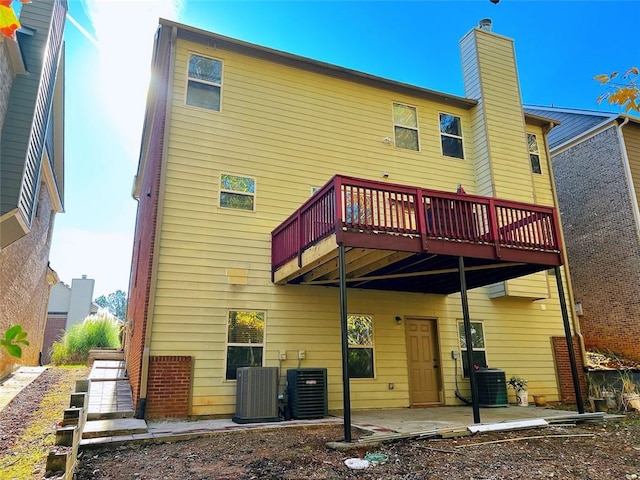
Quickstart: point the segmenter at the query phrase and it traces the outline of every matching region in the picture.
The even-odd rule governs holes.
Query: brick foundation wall
[[[189,408],[191,385],[192,357],[188,356],[151,356],[149,362],[149,372],[147,392],[147,402],[145,419],[167,418],[183,418],[189,416]]]
[[[568,349],[567,348],[567,342],[565,337],[551,337],[552,342],[560,391],[560,398],[563,403],[576,403],[575,393]],[[574,353],[578,370],[578,376],[580,387],[584,401],[587,397],[586,381],[579,341],[577,337],[573,337],[573,345]]]
[[[51,363],[51,352],[52,346],[55,341],[59,341],[64,334],[66,325],[67,315],[54,315],[50,314],[47,318],[42,346],[42,364],[45,365]]]
[[[0,378],[10,373],[15,364],[34,366],[38,364],[43,340],[50,287],[47,282],[47,273],[50,247],[49,242],[49,231],[53,226],[54,213],[51,209],[52,204],[46,187],[41,185],[37,215],[34,219],[30,233],[12,243],[0,251],[0,332],[4,332],[10,325],[20,324],[27,333],[27,339],[31,345],[22,347],[23,352],[21,360],[10,357],[5,351],[0,351]]]
[[[616,130],[610,128],[562,153],[553,156],[553,168],[557,189],[575,300],[582,303],[584,315],[579,319],[586,349],[608,350],[640,360],[640,346],[636,333],[640,328],[640,301],[638,297],[638,280],[640,276],[640,250],[630,198],[626,184],[624,166]]]

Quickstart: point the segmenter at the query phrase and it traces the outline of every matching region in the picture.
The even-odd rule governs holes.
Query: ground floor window
[[[234,311],[229,311],[228,320],[227,352],[226,369],[226,380],[235,380],[237,377],[237,368],[244,367],[259,366],[263,365],[265,315],[264,311]]]
[[[482,322],[471,322],[471,337],[473,352],[473,363],[476,368],[487,368],[484,326]],[[463,370],[463,374],[465,378],[469,376],[467,365],[467,346],[463,321],[459,321],[458,324],[459,342],[460,346]]]
[[[348,372],[350,378],[374,378],[373,331],[373,318],[369,315],[349,315],[347,318],[348,336]]]

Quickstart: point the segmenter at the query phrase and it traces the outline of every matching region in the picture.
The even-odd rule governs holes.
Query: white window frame
[[[264,366],[266,349],[267,321],[267,310],[244,308],[233,308],[226,311],[225,336],[225,356],[223,376],[224,381],[231,382],[236,382],[238,379],[228,379],[227,374],[229,355],[229,347],[262,347],[262,360],[260,366]],[[231,312],[255,312],[262,313],[264,316],[263,334],[262,343],[245,343],[229,342],[229,324]]]
[[[531,132],[527,132],[527,144],[529,156],[530,166],[531,170],[533,174],[542,175],[542,170],[541,155],[537,135]],[[533,163],[531,159],[532,154],[533,155],[537,156],[538,160],[538,167],[540,171],[535,171]],[[532,151],[530,147],[529,140],[530,135],[535,139],[535,144],[537,151]]]
[[[218,207],[222,209],[235,211],[252,212],[256,212],[256,206],[257,198],[256,194],[257,190],[257,182],[256,178],[248,175],[225,172],[221,172],[219,178],[218,186],[219,190]],[[222,188],[222,179],[224,175],[248,179],[253,180],[254,192],[244,192]],[[253,198],[253,207],[251,210],[222,205],[222,193],[229,193],[237,195],[249,196]]]
[[[187,107],[200,109],[209,112],[222,112],[224,66],[224,62],[220,59],[201,54],[200,52],[188,51],[186,70],[185,90],[184,97],[184,103]],[[217,110],[190,104],[188,102],[188,97],[189,81],[200,83],[217,87],[220,89],[220,94],[219,107]],[[189,72],[189,66],[190,60],[193,55],[196,55],[208,59],[219,62],[221,66],[220,69],[220,82],[218,83],[190,77]]]
[[[392,104],[393,137],[394,141],[394,145],[396,148],[400,148],[404,150],[410,151],[421,152],[421,146],[419,129],[418,110],[417,106],[408,104],[403,102],[395,102],[395,100]],[[417,150],[407,148],[397,145],[396,133],[395,129],[396,127],[405,128],[403,129],[413,130],[416,132],[417,142]],[[396,122],[395,113],[395,105],[398,105],[410,108],[415,111],[416,124],[415,128],[414,126],[405,125]]]
[[[458,115],[453,114],[448,112],[440,111],[438,113],[438,128],[440,136],[440,147],[442,156],[448,158],[452,158],[462,160],[466,159],[465,158],[464,137],[463,133],[462,118]],[[461,144],[462,152],[462,157],[450,156],[445,154],[443,149],[442,142],[442,138],[443,136],[460,140]],[[455,135],[443,132],[441,128],[441,115],[445,115],[457,118],[460,128],[460,135]]]
[[[460,353],[459,360],[460,358],[460,369],[463,378],[468,378],[468,375],[464,375],[464,368],[465,366],[463,356],[463,351],[466,355],[466,348],[463,348],[462,343],[462,335],[460,335],[461,324],[464,332],[464,320],[458,319],[456,326],[457,328],[458,345]],[[480,351],[484,352],[485,363],[489,365],[487,354],[487,347],[485,327],[485,322],[481,321],[471,320],[470,322],[472,326],[475,324],[482,324],[482,334],[483,339],[484,347],[473,347],[474,353]]]
[[[354,313],[346,315],[349,317],[368,317],[371,322],[371,343],[365,345],[348,343],[348,349],[371,349],[372,373],[372,377],[354,377],[348,376],[352,380],[370,380],[376,378],[376,371],[375,348],[375,325],[374,316],[370,314],[361,314]]]

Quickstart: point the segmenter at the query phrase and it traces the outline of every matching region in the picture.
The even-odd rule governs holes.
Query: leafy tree
[[[26,339],[27,333],[23,330],[21,325],[14,325],[7,330],[3,338],[0,338],[0,349],[4,348],[12,357],[21,358],[22,351],[20,344],[27,346],[30,344]]]
[[[116,292],[111,293],[106,297],[103,295],[97,298],[94,302],[101,307],[106,309],[110,312],[117,318],[121,320],[125,320],[127,305],[127,300],[125,292],[121,290],[117,290]]]
[[[608,90],[597,99],[599,105],[605,98],[609,104],[615,104],[624,108],[626,112],[633,111],[640,113],[640,98],[639,69],[636,67],[632,67],[620,76],[617,71],[610,74],[601,74],[594,77],[594,80],[599,81],[601,85],[607,85]]]

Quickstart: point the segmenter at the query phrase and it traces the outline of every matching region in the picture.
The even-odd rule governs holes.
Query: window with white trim
[[[532,172],[536,174],[541,174],[540,152],[539,149],[536,134],[527,133],[527,138],[528,148],[531,165]]]
[[[473,352],[473,363],[476,368],[487,368],[486,353],[486,348],[484,332],[484,326],[482,322],[471,322],[471,337]],[[467,346],[463,321],[459,321],[458,326],[459,340],[463,370],[463,376],[466,378],[469,374],[467,366]]]
[[[189,105],[216,111],[220,111],[221,101],[222,73],[222,62],[219,60],[192,53],[189,58],[188,68],[186,96],[186,104]]]
[[[373,330],[373,317],[369,315],[348,315],[347,319],[348,353],[348,372],[350,378],[374,378],[374,359]]]
[[[250,177],[237,176],[223,173],[220,178],[220,198],[219,203],[220,207],[253,211],[255,208],[255,179]]]
[[[446,113],[439,113],[439,122],[440,128],[442,153],[444,156],[462,159],[464,158],[462,130],[460,117]]]
[[[394,128],[395,146],[401,148],[417,151],[419,151],[419,135],[417,117],[417,108],[408,105],[397,103],[393,103],[393,112]]]
[[[225,379],[234,381],[237,377],[237,369],[241,367],[263,366],[264,339],[265,321],[265,311],[246,311],[234,310],[229,312],[228,319],[227,350],[226,371]]]

